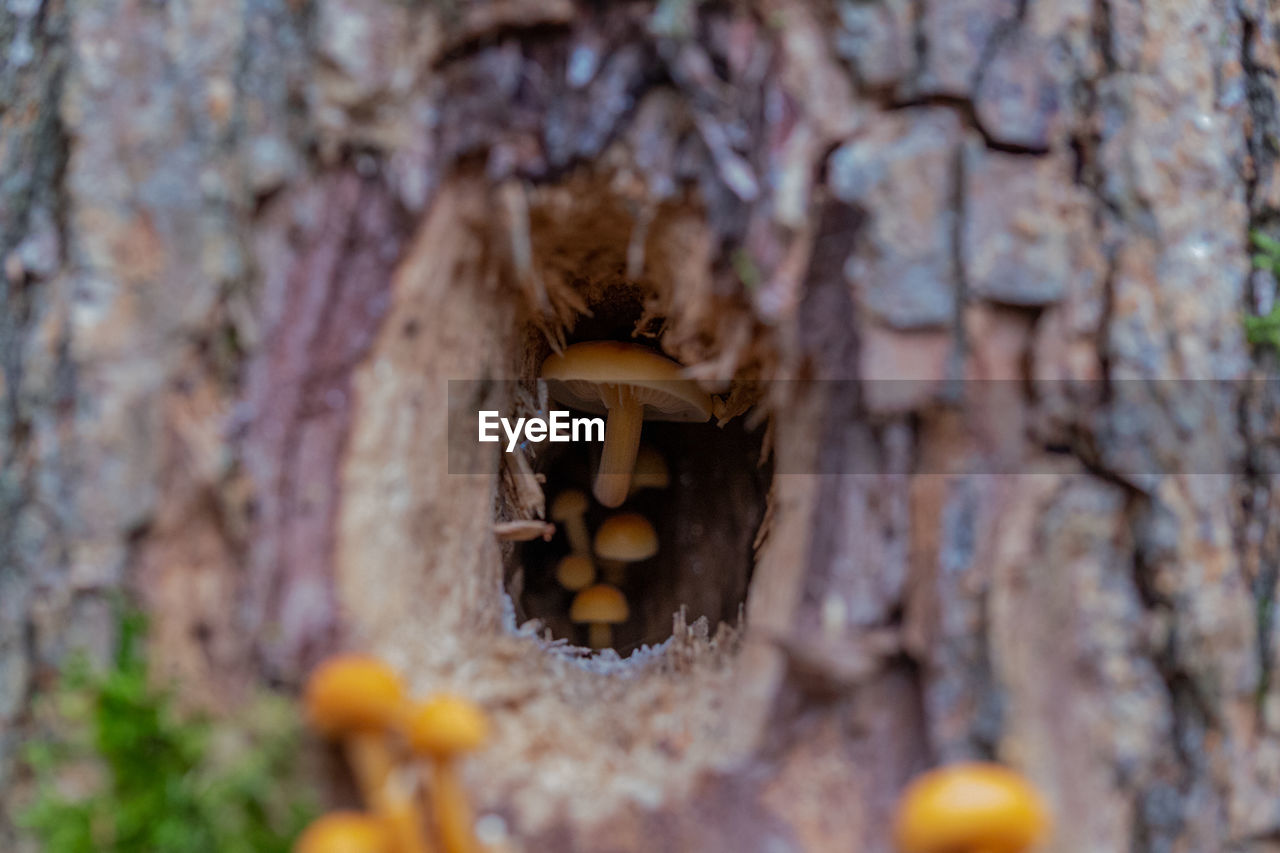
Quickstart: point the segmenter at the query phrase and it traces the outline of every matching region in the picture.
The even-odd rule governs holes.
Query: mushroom
[[[368,656],[349,654],[330,658],[313,672],[307,684],[305,702],[308,714],[315,728],[326,736],[342,741],[346,756],[365,801],[384,821],[388,831],[393,834],[398,849],[420,853],[427,849],[422,834],[421,823],[410,793],[394,774],[394,762],[387,735],[399,726],[406,706],[404,687],[398,675],[381,661]]]
[[[596,572],[595,567],[590,558],[582,554],[569,554],[562,558],[557,565],[556,572],[556,579],[561,586],[570,591],[578,591],[594,583]]]
[[[664,458],[656,449],[649,445],[641,444],[637,454],[631,481],[630,493],[649,488],[666,489],[670,483],[670,476],[668,467]]]
[[[585,493],[577,489],[567,489],[560,492],[553,501],[550,508],[550,517],[564,526],[571,550],[575,553],[590,555],[590,535],[585,522],[584,517],[589,507],[589,500]]]
[[[570,611],[570,619],[575,623],[588,625],[588,640],[590,647],[598,650],[612,646],[612,625],[624,622],[629,618],[629,610],[625,597],[616,587],[606,584],[597,584],[579,592],[572,603]]]
[[[610,516],[599,526],[594,540],[595,552],[601,558],[606,580],[616,585],[622,582],[625,564],[642,561],[653,557],[658,551],[658,537],[653,525],[642,515],[631,511]]]
[[[628,493],[644,419],[691,422],[706,422],[712,415],[712,400],[695,382],[684,377],[682,365],[638,344],[601,341],[575,344],[547,358],[543,364],[541,376],[547,382],[549,395],[559,402],[579,410],[607,416],[604,445],[593,492],[600,503],[609,507],[621,506]]]
[[[295,853],[395,853],[391,836],[382,822],[374,816],[358,812],[340,811],[325,815],[312,822],[298,839],[294,848]]]
[[[407,735],[411,747],[416,753],[429,758],[432,764],[432,779],[431,794],[436,827],[445,853],[473,853],[481,849],[474,833],[474,823],[468,801],[456,768],[457,756],[480,748],[489,737],[489,722],[480,708],[466,699],[448,694],[438,694],[425,701],[412,712],[408,722]]]
[[[1048,829],[1048,812],[1041,797],[1020,774],[1002,765],[986,763],[962,763],[929,771],[912,782],[902,796],[895,819],[895,842],[899,853],[1022,853],[1043,839]]]

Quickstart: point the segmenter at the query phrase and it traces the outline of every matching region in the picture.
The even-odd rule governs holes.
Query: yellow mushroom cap
[[[680,364],[644,346],[622,342],[600,341],[575,344],[547,358],[543,363],[541,376],[547,383],[550,396],[562,404],[593,414],[607,414],[607,408],[601,400],[601,386],[622,385],[632,388],[643,406],[645,419],[690,422],[706,422],[712,415],[711,397],[699,388],[696,382],[685,378]]]
[[[556,578],[560,585],[566,589],[573,591],[580,590],[590,585],[595,577],[595,566],[588,557],[578,554],[569,554],[561,559],[557,565],[556,572]]]
[[[597,584],[578,593],[573,600],[570,610],[570,620],[576,623],[614,624],[626,621],[629,616],[629,609],[625,597],[616,587],[606,584]]]
[[[397,674],[383,662],[369,656],[349,654],[331,658],[320,665],[312,674],[306,687],[305,704],[311,722],[321,732],[332,737],[349,732],[382,730],[393,726],[404,709],[405,695],[403,684]]]
[[[642,444],[637,454],[631,481],[633,490],[648,488],[654,488],[663,489],[668,487],[670,482],[670,476],[667,464],[663,456],[651,446]]]
[[[624,562],[635,562],[650,558],[658,552],[658,540],[656,531],[651,523],[642,515],[633,512],[617,513],[608,518],[601,524],[596,533],[594,543],[595,552],[602,558]]]
[[[407,734],[410,745],[416,752],[442,758],[477,749],[483,745],[489,736],[489,722],[481,708],[469,700],[450,694],[438,694],[431,697],[412,711],[408,719]]]
[[[551,504],[549,516],[554,520],[560,521],[580,515],[588,511],[589,501],[585,493],[576,489],[566,489],[558,494]]]
[[[390,834],[380,820],[373,816],[356,812],[334,812],[318,819],[311,824],[298,839],[294,849],[295,853],[393,853],[392,840]]]
[[[1048,811],[1041,797],[1020,774],[1002,765],[983,763],[962,763],[941,768],[925,773],[912,782],[902,796],[895,820],[895,841],[899,853],[949,853],[972,850],[993,853],[1022,853],[1043,839],[1048,829]]]

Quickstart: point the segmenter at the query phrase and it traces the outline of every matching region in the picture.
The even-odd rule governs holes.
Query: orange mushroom
[[[592,584],[596,574],[595,566],[587,556],[580,554],[568,554],[558,562],[556,569],[556,579],[561,586],[570,591],[578,591]]]
[[[589,507],[589,500],[583,492],[576,489],[567,489],[560,492],[552,502],[549,514],[552,520],[560,523],[564,527],[572,553],[589,555],[591,538],[584,517]]]
[[[423,853],[428,849],[422,830],[422,821],[413,805],[412,794],[395,774],[394,760],[389,743],[390,733],[398,727],[406,708],[406,696],[402,682],[396,673],[379,660],[368,656],[349,654],[330,658],[313,672],[306,688],[305,703],[311,722],[322,734],[342,741],[346,756],[365,801],[383,820],[402,853]]]
[[[900,801],[894,824],[895,843],[899,853],[1023,853],[1044,839],[1048,829],[1048,811],[1041,797],[1020,774],[1002,765],[986,763],[963,763],[940,768],[921,775],[908,786]]]
[[[594,542],[596,555],[600,558],[606,580],[616,586],[622,583],[626,564],[646,560],[658,553],[659,543],[656,530],[644,516],[633,512],[616,513],[606,519],[597,530]]]
[[[547,358],[542,367],[541,375],[552,398],[575,409],[607,417],[602,457],[593,490],[598,502],[609,507],[618,507],[628,495],[644,419],[703,423],[710,418],[713,410],[711,398],[695,382],[684,377],[682,365],[650,349],[636,344],[602,341],[575,344]]]
[[[597,584],[579,592],[571,604],[570,618],[574,623],[588,624],[589,647],[598,650],[612,646],[612,625],[624,622],[629,618],[629,610],[625,597],[617,588],[607,584]]]
[[[465,791],[457,772],[456,763],[460,755],[480,748],[489,738],[489,723],[482,710],[475,704],[463,698],[447,694],[439,694],[422,703],[409,715],[407,737],[414,752],[430,759],[432,766],[431,797],[436,828],[445,853],[474,853],[481,848],[474,834],[474,821]]]
[[[384,824],[374,816],[357,812],[335,812],[323,816],[312,822],[298,839],[294,847],[294,853],[396,853],[391,836]]]

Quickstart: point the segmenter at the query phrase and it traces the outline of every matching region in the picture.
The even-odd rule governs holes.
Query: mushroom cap
[[[902,796],[895,820],[895,842],[900,853],[951,853],[958,850],[981,850],[993,853],[1021,853],[1042,839],[1047,831],[1049,822],[1047,809],[1041,797],[1020,774],[1002,765],[983,763],[961,763],[927,772],[912,782]]]
[[[595,552],[602,558],[624,562],[636,562],[650,558],[658,552],[659,545],[656,531],[651,523],[642,515],[632,512],[625,512],[613,515],[606,519],[597,530],[594,541]]]
[[[549,515],[554,520],[559,521],[585,513],[589,507],[589,500],[586,494],[580,490],[571,488],[561,491],[551,503]]]
[[[580,590],[590,585],[593,581],[596,573],[595,567],[590,558],[580,554],[569,554],[562,558],[556,566],[556,579],[561,586],[572,591]]]
[[[384,730],[394,725],[402,714],[405,702],[404,686],[398,675],[382,661],[367,655],[345,654],[329,658],[313,671],[306,686],[305,704],[309,718],[317,730],[331,737],[351,732]]]
[[[548,392],[553,399],[572,408],[594,414],[607,414],[608,409],[601,400],[601,386],[628,385],[643,405],[643,417],[650,420],[705,422],[712,416],[712,400],[695,382],[684,377],[683,368],[679,363],[638,344],[606,341],[575,344],[547,358],[542,365],[541,378],[547,382]]]
[[[378,818],[360,812],[340,811],[322,816],[310,824],[296,842],[295,853],[393,853],[391,834]]]
[[[670,481],[670,476],[667,464],[662,454],[650,445],[643,444],[637,453],[631,481],[633,489],[650,488],[668,488]]]
[[[607,584],[597,584],[579,592],[575,597],[570,608],[570,620],[576,623],[599,623],[614,624],[626,621],[629,616],[629,609],[625,597],[617,588]]]
[[[442,758],[478,749],[488,740],[490,726],[487,717],[477,704],[459,696],[441,693],[428,698],[411,712],[407,724],[407,739],[415,752]]]

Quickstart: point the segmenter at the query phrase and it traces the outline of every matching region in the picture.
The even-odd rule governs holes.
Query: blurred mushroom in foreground
[[[384,824],[374,816],[361,813],[344,811],[327,814],[312,822],[299,838],[294,846],[294,853],[398,853]]]
[[[389,741],[391,735],[400,725],[407,703],[404,687],[398,675],[381,661],[368,656],[347,654],[329,658],[313,672],[307,684],[305,702],[309,718],[318,732],[342,742],[347,760],[366,803],[383,821],[386,830],[394,839],[396,848],[403,853],[424,853],[427,849],[420,816],[414,806],[412,792],[398,776]]]
[[[445,853],[473,853],[481,849],[475,835],[472,812],[456,766],[457,759],[463,754],[479,749],[488,740],[489,722],[481,709],[467,699],[447,694],[438,694],[425,701],[409,715],[407,737],[414,752],[429,759],[431,763],[431,797],[436,828]]]
[[[921,775],[908,786],[899,803],[894,825],[895,844],[899,853],[1024,853],[1045,839],[1049,826],[1048,810],[1042,798],[1020,774],[1002,765],[986,763],[961,763],[933,770]]]

